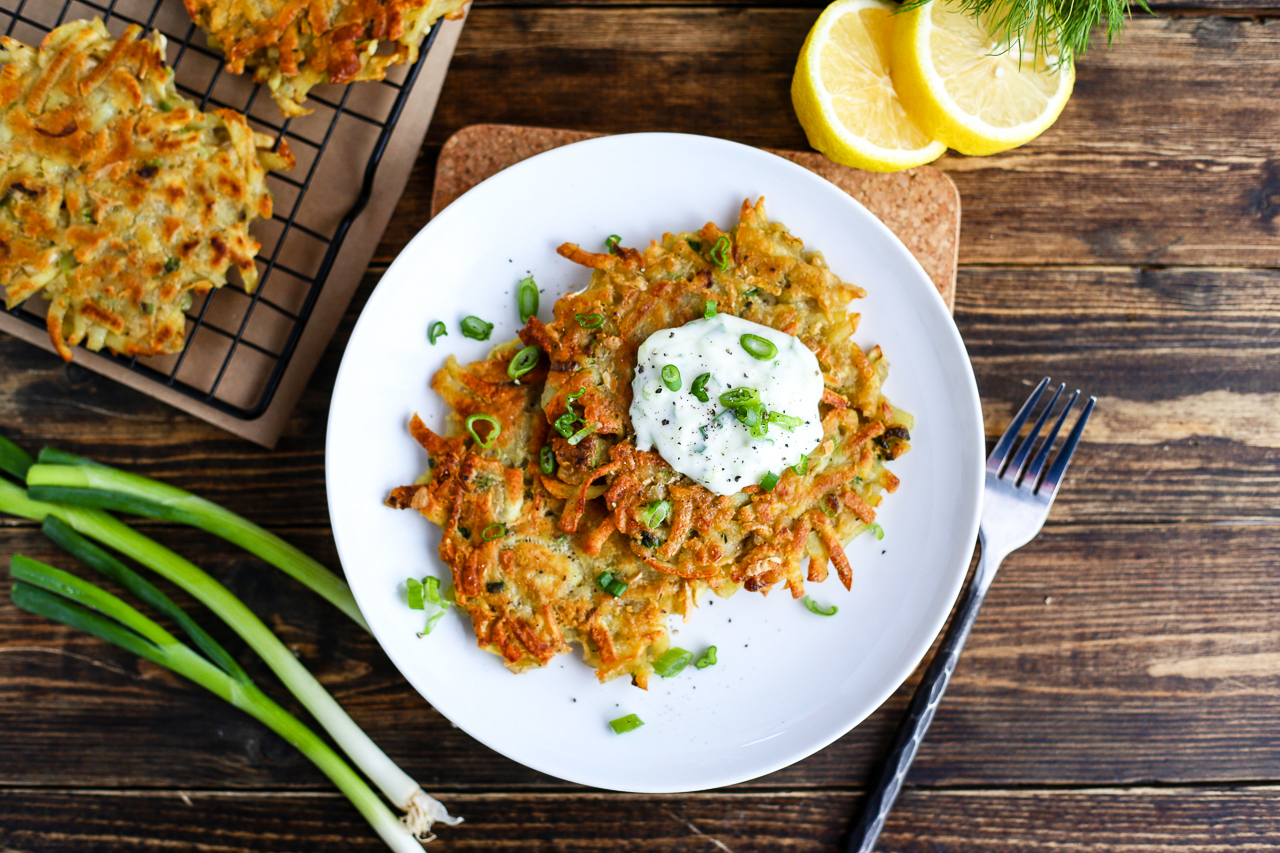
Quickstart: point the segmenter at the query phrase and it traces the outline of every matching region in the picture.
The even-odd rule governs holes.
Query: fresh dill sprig
[[[984,21],[996,44],[1011,45],[1016,42],[1030,43],[1037,55],[1047,59],[1056,56],[1071,60],[1086,53],[1094,28],[1101,28],[1106,34],[1108,46],[1122,33],[1132,4],[1150,13],[1146,0],[1104,0],[949,0],[963,11]],[[930,0],[904,0],[901,10],[906,11],[923,5]]]

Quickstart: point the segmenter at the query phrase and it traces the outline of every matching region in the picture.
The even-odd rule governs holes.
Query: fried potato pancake
[[[781,583],[796,599],[804,594],[804,583],[825,581],[830,562],[847,589],[854,574],[842,546],[875,522],[875,509],[899,481],[883,464],[909,450],[911,416],[892,407],[880,391],[889,367],[878,346],[865,354],[852,340],[859,317],[846,309],[864,291],[842,281],[780,224],[768,222],[762,200],[743,204],[739,223],[728,232],[709,222],[699,233],[666,234],[643,251],[620,247],[610,254],[589,253],[570,243],[559,248],[562,255],[594,270],[588,287],[558,299],[551,324],[532,317],[516,341],[496,348],[487,360],[463,367],[451,358],[432,383],[452,409],[443,438],[414,418],[411,431],[432,457],[423,481],[394,491],[388,505],[415,508],[445,530],[439,554],[453,571],[458,603],[470,612],[480,646],[502,654],[514,671],[542,664],[577,640],[602,681],[627,672],[642,687],[668,642],[663,620],[671,612],[688,616],[701,589],[728,596],[741,588],[765,593]],[[653,333],[701,318],[710,299],[719,309],[795,336],[817,355],[826,383],[820,410],[825,437],[805,462],[785,471],[770,493],[753,484],[733,495],[719,496],[671,468],[657,453],[637,449],[629,414],[638,347]],[[509,378],[506,366],[523,345],[537,345],[547,357],[518,381]],[[617,599],[600,589],[598,577],[605,572],[629,585]],[[649,527],[646,509],[658,501],[670,502],[668,518]],[[544,446],[554,452],[555,473],[545,474],[539,458]],[[577,422],[564,430],[552,426],[568,412]],[[500,425],[494,434],[485,420],[466,422],[485,414]]]
[[[84,341],[90,350],[107,349],[129,355],[152,355],[180,351],[192,296],[224,285],[233,265],[248,291],[255,287],[259,276],[253,259],[261,245],[248,232],[251,221],[271,217],[272,198],[265,184],[266,169],[292,168],[293,158],[285,143],[272,152],[273,139],[253,132],[242,114],[223,109],[205,113],[176,92],[171,71],[164,63],[164,37],[157,32],[144,39],[141,28],[131,27],[116,41],[98,19],[68,23],[52,31],[36,49],[8,37],[0,38],[0,277],[9,309],[40,291],[51,303],[47,320],[50,337],[64,360],[73,359],[70,347]]]
[[[286,118],[311,112],[302,106],[311,88],[319,84],[383,79],[389,66],[415,63],[422,38],[439,17],[458,17],[466,0],[183,0],[191,19],[208,34],[211,44],[224,52],[228,69],[237,74],[250,70],[256,82],[267,84]],[[381,44],[389,46],[390,52],[379,51]]]

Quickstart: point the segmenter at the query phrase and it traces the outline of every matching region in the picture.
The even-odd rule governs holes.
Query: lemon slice
[[[909,117],[897,95],[890,74],[888,53],[895,5],[883,0],[838,0],[823,12],[807,37],[800,54],[791,89],[794,108],[811,145],[837,162],[873,171],[897,171],[933,161],[945,151],[945,146],[924,133]]]
[[[987,155],[1010,149],[1034,139],[1054,123],[1071,95],[1075,76],[1072,60],[1034,52],[1030,36],[1012,43],[998,43],[991,37],[985,16],[974,17],[953,0],[934,0],[895,17],[891,46],[892,78],[911,117],[929,134],[964,154]]]

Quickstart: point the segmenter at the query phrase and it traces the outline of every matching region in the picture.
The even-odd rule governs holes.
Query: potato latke
[[[671,611],[687,617],[702,587],[729,596],[739,588],[764,592],[781,583],[798,599],[806,581],[824,581],[831,561],[847,589],[853,572],[841,545],[871,526],[883,492],[895,490],[899,481],[882,464],[909,449],[911,417],[894,409],[880,392],[888,367],[878,347],[866,354],[851,340],[859,318],[845,307],[864,291],[843,282],[781,225],[767,221],[762,201],[744,202],[739,224],[727,233],[709,222],[699,233],[668,234],[642,251],[626,248],[598,255],[565,243],[559,253],[594,270],[589,286],[557,300],[551,324],[532,317],[520,334],[523,345],[537,345],[546,355],[538,368],[514,382],[506,368],[522,344],[514,342],[496,348],[487,360],[463,368],[452,358],[432,383],[452,408],[444,438],[414,419],[412,434],[431,453],[431,468],[420,484],[395,490],[388,504],[414,507],[445,529],[439,554],[453,571],[458,604],[471,613],[480,645],[500,653],[515,670],[540,665],[578,639],[602,681],[626,672],[643,688],[657,656],[668,647],[663,619]],[[721,310],[794,335],[816,354],[826,386],[820,411],[825,436],[800,473],[788,468],[770,493],[753,484],[730,496],[718,496],[669,467],[657,454],[636,449],[628,413],[637,349],[652,333],[700,318],[709,299]],[[568,411],[592,429],[574,444],[552,425]],[[486,435],[487,424],[474,425],[486,448],[463,428],[465,418],[479,414],[493,416],[501,427],[497,436]],[[670,517],[651,528],[641,518],[654,501],[669,501]],[[618,599],[601,589],[596,580],[603,571],[629,585]],[[538,463],[544,444],[555,452],[555,473],[545,474]],[[576,318],[599,314],[604,323],[583,324]]]
[[[254,259],[260,245],[248,232],[251,221],[271,216],[272,200],[265,184],[266,169],[291,167],[294,161],[286,145],[273,152],[271,138],[253,132],[242,115],[226,109],[203,113],[175,90],[171,71],[164,63],[164,37],[158,33],[143,39],[141,27],[130,27],[119,40],[112,39],[100,20],[71,22],[52,31],[37,49],[0,37],[0,280],[10,309],[39,291],[51,302],[46,322],[54,345],[68,362],[77,343],[131,355],[153,355],[181,350],[190,295],[223,286],[233,265],[249,291],[259,279]]]
[[[250,69],[256,82],[267,83],[282,113],[288,117],[310,113],[302,106],[311,88],[319,84],[383,79],[388,66],[413,63],[417,60],[420,40],[440,16],[458,16],[466,0],[183,0],[190,17],[208,34],[211,44],[223,50],[229,70],[238,74]],[[380,42],[390,46],[390,52],[379,51]]]

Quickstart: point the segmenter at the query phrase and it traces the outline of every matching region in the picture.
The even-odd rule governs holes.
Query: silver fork
[[[1033,458],[1030,454],[1066,386],[1061,383],[1021,443],[1018,436],[1050,383],[1048,376],[1042,380],[1017,413],[988,458],[980,529],[981,555],[976,570],[961,595],[960,602],[938,650],[916,690],[896,734],[886,763],[869,793],[846,849],[850,853],[871,853],[950,680],[979,611],[999,567],[1005,556],[1030,542],[1042,528],[1097,398],[1090,397],[1046,473],[1045,467],[1058,434],[1081,392],[1077,390],[1071,395]]]

